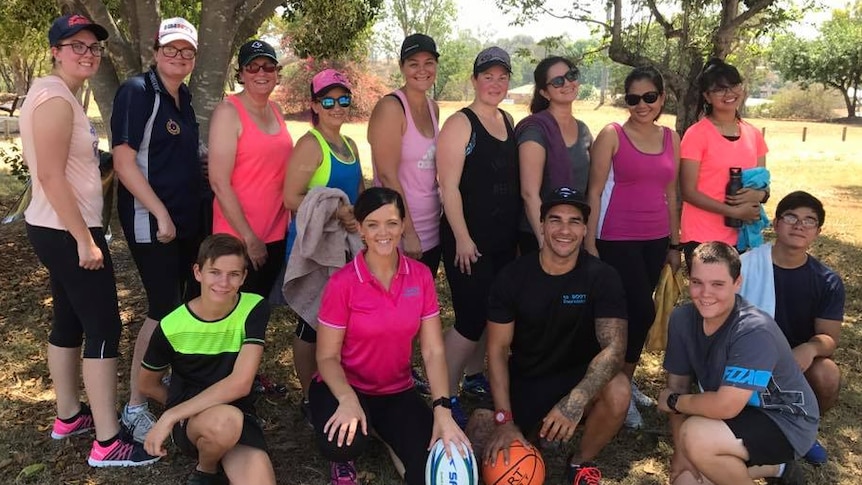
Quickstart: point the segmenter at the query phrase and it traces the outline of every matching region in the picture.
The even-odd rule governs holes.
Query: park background
[[[862,2],[836,2],[757,0],[644,0],[572,3],[535,0],[462,1],[448,0],[256,0],[69,1],[9,0],[0,5],[0,101],[10,116],[0,118],[0,214],[12,209],[24,186],[14,102],[24,94],[33,78],[44,75],[51,64],[44,36],[53,18],[66,11],[84,12],[113,32],[100,72],[82,95],[92,119],[102,132],[102,149],[108,149],[106,124],[117,83],[149,66],[153,38],[160,18],[182,14],[200,26],[201,43],[195,71],[190,79],[204,140],[209,113],[225,93],[240,87],[231,83],[236,46],[257,35],[276,45],[286,68],[274,96],[290,119],[288,128],[295,140],[308,129],[308,81],[315,71],[327,65],[346,70],[356,87],[352,121],[343,131],[358,142],[366,178],[371,174],[365,119],[379,96],[400,85],[396,58],[402,37],[419,30],[437,38],[441,57],[434,97],[441,102],[441,121],[473,98],[469,78],[475,54],[483,47],[499,44],[513,55],[511,94],[502,107],[519,119],[526,115],[534,64],[551,54],[574,57],[581,68],[581,97],[573,111],[595,134],[608,122],[626,120],[619,99],[628,65],[655,64],[666,74],[670,101],[660,122],[683,132],[693,121],[692,81],[708,56],[724,57],[739,67],[746,79],[749,97],[743,116],[765,132],[770,149],[768,163],[773,179],[769,213],[783,194],[805,188],[825,201],[828,218],[813,253],[841,274],[847,287],[846,319],[837,358],[846,383],[838,407],[824,418],[820,436],[830,453],[830,463],[817,469],[806,467],[811,483],[848,485],[862,482],[860,351],[862,336],[856,326],[862,310],[862,163],[859,159],[862,136],[856,91],[862,76]],[[0,400],[0,482],[44,484],[183,484],[193,462],[174,453],[151,468],[124,470],[96,470],[86,466],[87,439],[54,442],[48,436],[53,415],[53,397],[44,354],[51,313],[47,274],[33,255],[20,222],[0,227]],[[298,412],[299,390],[293,373],[290,346],[295,320],[289,310],[277,309],[271,321],[263,370],[273,379],[289,384],[287,396],[262,396],[257,403],[266,425],[279,484],[328,484],[328,468],[312,446],[312,435]],[[645,411],[646,429],[622,432],[598,459],[608,484],[667,484],[670,443],[663,417],[653,409]],[[122,236],[110,244],[117,274],[122,319],[127,326],[121,343],[126,361],[147,303]],[[399,483],[382,447],[357,462],[365,484]],[[661,354],[648,354],[636,377],[645,391],[656,396],[662,385]],[[545,451],[551,483],[557,483],[567,449]],[[454,320],[442,270],[437,280],[447,326]],[[128,382],[128,362],[120,363],[121,397]]]

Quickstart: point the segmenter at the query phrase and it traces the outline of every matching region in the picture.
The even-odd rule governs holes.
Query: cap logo
[[[178,23],[173,23],[175,24],[168,24],[164,25],[162,30],[165,31],[171,29],[175,29],[184,30],[188,32],[192,32],[191,27],[190,29],[187,25]]]
[[[251,44],[251,46],[252,48],[257,49],[263,47],[263,44],[261,43],[262,42],[256,41]]]
[[[91,24],[90,20],[85,17],[81,15],[73,15],[69,18],[67,23],[69,27],[77,25],[87,25]]]

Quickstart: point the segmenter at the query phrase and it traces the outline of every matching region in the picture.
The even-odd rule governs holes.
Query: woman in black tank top
[[[514,259],[519,219],[522,209],[519,180],[518,156],[511,115],[497,107],[507,95],[511,67],[508,54],[497,46],[481,51],[475,60],[472,81],[476,94],[472,103],[449,118],[441,130],[438,141],[437,164],[445,217],[441,220],[441,240],[444,264],[451,291],[456,320],[455,326],[446,333],[446,351],[452,391],[456,391],[467,360],[475,349],[483,333],[486,320],[486,304],[489,287],[500,269]]]

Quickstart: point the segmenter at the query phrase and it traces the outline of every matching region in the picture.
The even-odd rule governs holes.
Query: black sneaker
[[[228,485],[229,482],[226,476],[222,473],[207,473],[196,469],[188,476],[187,485]]]
[[[577,485],[600,485],[602,476],[600,471],[593,462],[586,462],[576,465],[570,463],[567,468],[566,475],[566,484]]]

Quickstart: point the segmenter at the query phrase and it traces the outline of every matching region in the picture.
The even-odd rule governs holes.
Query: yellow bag
[[[680,271],[673,273],[670,265],[666,264],[661,273],[654,295],[654,300],[656,308],[656,316],[647,338],[645,349],[649,351],[661,351],[666,349],[669,318],[681,294],[684,284]]]

